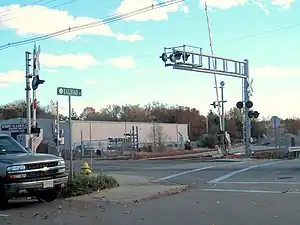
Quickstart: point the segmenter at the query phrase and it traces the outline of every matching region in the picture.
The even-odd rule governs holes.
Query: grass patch
[[[61,197],[65,198],[83,195],[90,194],[94,192],[106,189],[110,189],[119,186],[118,182],[112,177],[106,175],[102,173],[97,174],[99,175],[93,175],[89,176],[80,174],[75,174],[74,176],[73,183],[69,183],[61,192]]]

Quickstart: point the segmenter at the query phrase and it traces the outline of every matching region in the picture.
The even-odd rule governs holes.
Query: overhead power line
[[[293,24],[285,26],[284,26],[277,28],[269,30],[268,30],[258,33],[251,34],[243,36],[230,39],[227,41],[237,41],[239,40],[251,38],[264,35],[267,34],[278,32],[284,30],[290,29],[295,27],[299,27],[300,25],[300,23],[295,23],[297,24]]]
[[[28,6],[31,6],[35,4],[33,3],[39,3],[45,0],[41,0],[34,2],[31,4],[26,5],[14,10],[10,10],[12,11],[9,13],[0,15],[0,19],[1,18],[5,17],[6,16],[15,14],[15,11],[19,10]],[[52,9],[53,9],[66,5],[73,3],[78,0],[72,0],[70,1],[64,2],[47,8]],[[16,17],[12,17],[5,19],[1,19],[0,22],[1,23],[2,23],[13,20],[19,18],[18,16],[14,16]],[[54,2],[59,0],[51,0],[49,1],[48,1],[42,4],[39,5],[44,6],[45,6],[49,3]]]
[[[166,7],[174,4],[183,2],[188,0],[169,0],[164,2],[153,4],[150,6],[139,9],[128,13],[120,14],[115,14],[114,16],[106,17],[103,18],[98,21],[78,26],[70,27],[67,28],[62,30],[32,38],[27,39],[21,41],[13,42],[0,46],[0,50],[3,50],[7,48],[14,47],[27,44],[32,43],[39,41],[41,41],[73,32],[87,29],[119,21],[131,17],[148,12],[148,11],[155,10],[157,9]]]
[[[19,10],[25,7],[41,3],[41,5],[44,5],[55,1],[59,1],[57,0],[47,0],[49,1],[43,0],[37,0],[39,1],[35,1],[28,4],[22,5],[20,8],[14,9],[9,10],[7,13],[3,14],[0,15],[2,17],[8,16],[14,14]],[[47,2],[44,2],[45,1]]]

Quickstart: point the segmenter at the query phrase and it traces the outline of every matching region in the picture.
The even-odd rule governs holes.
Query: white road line
[[[238,182],[228,182],[224,181],[226,182],[218,182],[218,184],[281,184],[296,185],[300,185],[300,182],[279,182],[273,181],[269,182],[259,181],[252,181],[246,182],[248,181],[242,182],[244,181]]]
[[[226,166],[234,165],[246,163],[247,162],[234,162],[232,163],[224,164],[220,165],[204,167],[191,170],[182,172],[180,173],[175,174],[164,177],[157,179],[151,181],[156,182],[157,182],[170,179],[173,178],[184,175],[191,173],[192,173],[205,170],[213,168],[225,167]]]
[[[239,173],[241,173],[249,170],[255,168],[266,166],[268,166],[282,162],[283,161],[274,161],[276,162],[272,162],[261,164],[255,165],[242,169],[235,171],[232,172],[224,175],[208,182],[209,183],[217,183],[224,180],[229,178]]]
[[[226,192],[243,193],[262,193],[266,194],[264,193],[277,194],[299,194],[300,196],[300,192],[285,192],[279,191],[263,190],[251,190],[235,189],[203,189],[200,191],[211,192]]]

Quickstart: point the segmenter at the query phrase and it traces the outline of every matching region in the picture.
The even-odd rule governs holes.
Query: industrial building
[[[78,148],[82,143],[85,145],[93,146],[93,148],[107,148],[109,140],[114,140],[121,139],[132,132],[132,128],[138,129],[138,142],[140,146],[154,142],[154,139],[158,139],[161,142],[172,145],[182,145],[188,138],[188,124],[154,123],[128,122],[89,121],[73,120],[72,123],[72,148]],[[16,119],[4,120],[0,121],[1,128],[1,132],[9,134],[14,137],[21,132],[24,132],[24,127],[26,123],[26,118],[18,118]],[[38,127],[43,128],[44,136],[43,143],[50,143],[53,141],[55,125],[55,121],[52,119],[37,119]],[[60,129],[62,129],[64,134],[64,142],[62,147],[69,150],[69,127],[67,122],[60,122]]]

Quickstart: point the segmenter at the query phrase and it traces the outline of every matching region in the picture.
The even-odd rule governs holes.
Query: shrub
[[[89,176],[80,174],[75,175],[72,183],[68,183],[68,185],[63,189],[61,193],[61,197],[70,197],[83,195],[92,193],[96,191],[107,189],[110,189],[119,186],[118,182],[112,177],[99,173],[98,175],[94,176],[93,175]]]

